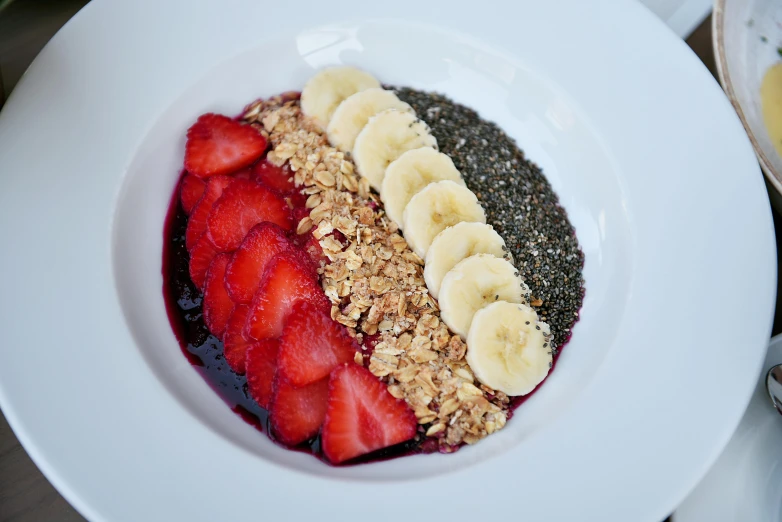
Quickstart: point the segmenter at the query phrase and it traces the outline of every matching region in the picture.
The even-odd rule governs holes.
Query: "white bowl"
[[[610,4],[579,1],[503,3],[501,7],[466,2],[399,0],[389,20],[388,4],[350,0],[339,4],[303,1],[296,5],[248,0],[200,2],[196,10],[188,0],[93,1],[54,38],[24,76],[0,114],[0,244],[7,255],[0,256],[0,406],[35,462],[66,498],[90,520],[343,519],[478,520],[490,516],[553,521],[588,520],[658,522],[684,497],[716,458],[736,426],[752,392],[770,330],[776,271],[771,215],[750,143],[718,85],[684,44],[643,7],[633,2]],[[424,455],[353,467],[331,468],[311,456],[282,449],[234,415],[183,356],[167,322],[162,293],[162,224],[182,160],[185,130],[199,114],[210,110],[235,114],[251,99],[301,87],[316,68],[335,63],[353,63],[374,73],[385,82],[441,91],[501,125],[544,170],[573,221],[586,256],[584,313],[552,376],[500,432],[453,455]]]
[[[771,200],[777,210],[782,212],[782,160],[772,143],[763,120],[760,95],[760,86],[765,73],[771,65],[781,60],[777,50],[782,44],[782,3],[772,0],[715,0],[713,15],[713,42],[718,74],[725,91],[739,116],[754,148],[768,184]]]

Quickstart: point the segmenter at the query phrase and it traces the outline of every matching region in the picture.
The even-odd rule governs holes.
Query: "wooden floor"
[[[57,492],[38,470],[14,436],[4,418],[0,414],[0,522],[79,521],[83,519]],[[10,92],[27,66],[56,31],[85,4],[85,0],[17,0],[0,13],[0,68],[6,93]],[[690,37],[687,42],[715,75],[714,60],[711,43],[711,22],[709,17]]]

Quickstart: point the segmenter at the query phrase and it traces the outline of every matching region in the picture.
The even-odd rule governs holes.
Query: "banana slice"
[[[403,213],[403,225],[404,235],[409,245],[421,258],[425,258],[427,252],[434,238],[446,228],[463,221],[486,223],[485,214],[475,195],[467,188],[451,180],[444,180],[431,183],[411,198]]]
[[[331,145],[344,152],[352,152],[355,140],[370,118],[378,113],[391,108],[404,112],[414,113],[412,107],[398,99],[393,92],[379,88],[371,88],[356,93],[348,97],[336,108],[327,127],[327,134]]]
[[[439,302],[441,313],[441,318],[452,331],[466,339],[475,313],[486,306],[497,301],[505,301],[513,303],[521,303],[526,301],[526,297],[530,292],[513,265],[507,260],[488,254],[477,254],[460,261],[444,276],[439,292]]]
[[[403,227],[403,215],[405,207],[412,197],[430,183],[445,180],[450,180],[464,186],[464,182],[450,157],[429,147],[424,147],[417,149],[409,150],[388,165],[380,190],[386,213],[399,227]]]
[[[553,359],[550,343],[550,331],[547,323],[539,322],[536,312],[527,305],[499,301],[489,305],[475,313],[467,340],[466,360],[478,380],[485,385],[511,396],[527,395],[549,374]]]
[[[324,69],[315,74],[305,85],[301,94],[301,108],[304,114],[313,118],[320,127],[325,130],[334,112],[342,101],[357,92],[372,88],[380,87],[379,81],[367,72],[348,66],[338,66]]]
[[[370,118],[355,140],[352,155],[360,174],[368,179],[371,186],[379,191],[388,165],[406,151],[423,147],[437,147],[436,139],[430,134],[428,126],[422,121],[417,119],[414,114],[393,109],[387,109]]]
[[[434,297],[438,298],[441,283],[446,274],[457,264],[461,261],[476,254],[489,254],[499,258],[506,257],[506,249],[504,240],[490,225],[477,222],[461,222],[445,229],[434,238],[426,254],[424,273],[425,281],[430,294]]]

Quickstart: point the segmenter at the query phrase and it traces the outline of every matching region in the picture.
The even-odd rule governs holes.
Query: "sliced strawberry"
[[[386,385],[365,368],[355,364],[347,364],[332,371],[329,383],[329,395],[327,411],[321,436],[322,448],[325,455],[332,463],[340,463],[371,452],[406,441],[414,437],[417,427],[417,421],[414,414],[404,401],[393,397],[388,391]]]
[[[266,159],[263,159],[256,164],[253,171],[255,180],[266,186],[274,189],[278,191],[282,194],[287,194],[292,192],[296,189],[293,179],[293,173],[287,164],[280,167],[275,165]]]
[[[189,267],[189,271],[191,279],[195,285],[199,290],[203,290],[207,271],[214,258],[218,253],[214,246],[206,235],[202,235],[193,248],[190,253]]]
[[[324,262],[328,260],[324,253],[319,241],[311,234],[307,234],[307,239],[301,246],[302,249],[307,255],[316,269]]]
[[[254,342],[244,334],[249,309],[249,305],[237,304],[228,320],[223,336],[224,354],[226,361],[233,371],[240,375],[245,373],[245,355],[248,347]]]
[[[231,175],[235,179],[251,179],[253,175],[253,169],[250,167],[243,169]]]
[[[291,209],[304,208],[307,200],[307,196],[300,191],[301,190],[296,189],[285,196],[285,199]]]
[[[267,339],[251,344],[246,351],[246,371],[249,395],[262,407],[268,409],[270,401],[272,397],[273,385],[273,381],[277,365],[276,363],[278,353],[279,341],[274,339]]]
[[[274,189],[280,193],[286,200],[291,208],[304,208],[307,198],[295,185],[292,171],[288,163],[284,164],[281,168],[275,165],[266,159],[263,159],[255,165],[253,179],[266,186]],[[309,214],[309,208],[306,213]]]
[[[267,140],[254,128],[222,115],[208,113],[199,117],[195,124],[188,129],[184,163],[187,171],[196,176],[203,178],[215,175],[229,174],[250,165],[262,156],[267,147]]]
[[[309,216],[312,210],[304,207],[305,206],[296,207],[292,208],[291,212],[294,223],[296,226],[304,218]]]
[[[273,223],[263,222],[252,228],[245,237],[238,249],[233,253],[233,258],[226,271],[226,286],[230,296],[235,302],[249,304],[259,285],[268,262],[277,254],[286,251],[295,251],[295,247],[288,238],[285,231]]]
[[[202,196],[206,186],[206,182],[202,179],[191,174],[186,174],[182,180],[180,188],[180,198],[183,210],[188,215],[189,215]]]
[[[215,256],[207,272],[204,286],[203,313],[204,321],[208,329],[217,337],[221,338],[234,307],[234,303],[230,298],[225,287],[225,270],[231,258],[230,254],[223,253]]]
[[[258,183],[249,180],[237,179],[225,190],[220,198],[214,205],[208,217],[207,226],[210,237],[217,248],[222,251],[228,251],[235,250],[252,227],[261,222],[268,221],[278,225],[285,230],[291,230],[292,222],[289,209],[284,199],[270,189]]]
[[[207,227],[207,219],[214,204],[219,199],[226,187],[234,181],[230,176],[215,176],[208,179],[203,195],[193,209],[189,217],[186,233],[186,246],[189,252],[192,250],[197,242],[205,232]]]
[[[318,269],[322,262],[328,261],[319,242],[312,234],[313,229],[308,232],[301,234],[294,235],[294,243],[298,246],[305,252],[312,262],[314,269]],[[296,227],[299,222],[310,214],[310,209],[300,207],[291,209]]]
[[[328,312],[305,301],[295,304],[286,323],[280,340],[279,373],[295,386],[303,386],[324,378],[337,366],[354,360],[356,352],[359,348],[344,326],[331,319]]]
[[[308,265],[289,251],[276,255],[269,263],[252,303],[247,322],[247,335],[253,339],[276,338],[282,334],[284,324],[296,302],[307,301],[326,311],[330,310],[330,303]]]
[[[274,382],[274,390],[269,408],[272,431],[276,439],[285,444],[295,446],[315,436],[323,423],[326,412],[329,384],[328,379],[323,379],[302,387],[297,387],[276,375]]]

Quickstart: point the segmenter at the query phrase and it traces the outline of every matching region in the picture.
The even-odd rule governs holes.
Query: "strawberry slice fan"
[[[203,319],[209,331],[222,342],[224,359],[235,374],[246,375],[248,395],[269,413],[270,436],[285,446],[298,446],[319,437],[324,458],[335,465],[411,439],[417,434],[416,417],[405,402],[393,397],[382,382],[359,363],[361,349],[345,327],[330,318],[331,305],[319,283],[317,269],[326,259],[317,239],[309,233],[298,236],[292,232],[293,225],[309,213],[304,195],[296,189],[289,166],[277,166],[266,159],[267,141],[256,129],[221,115],[205,114],[188,130],[185,157],[186,172],[180,183],[180,206],[188,218],[185,236],[191,281],[203,292]]]

